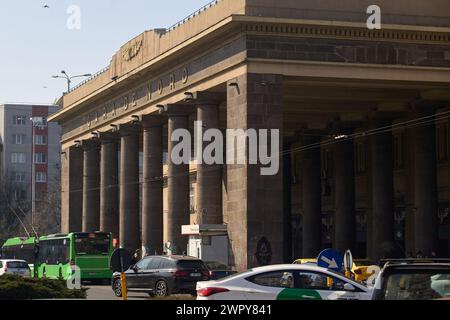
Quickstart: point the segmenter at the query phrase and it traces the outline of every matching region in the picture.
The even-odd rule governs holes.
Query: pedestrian
[[[132,263],[133,265],[137,263],[141,260],[141,251],[138,249],[136,249],[133,255],[132,259]]]

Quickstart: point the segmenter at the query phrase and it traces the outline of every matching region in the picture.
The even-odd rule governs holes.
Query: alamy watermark
[[[381,8],[377,5],[372,5],[368,7],[366,12],[370,15],[367,20],[367,27],[369,30],[373,30],[377,29],[377,30],[381,29]]]
[[[198,164],[203,164],[212,165],[217,164],[221,165],[225,164],[230,165],[261,165],[260,173],[264,176],[272,176],[278,173],[280,165],[280,129],[229,129],[225,130],[225,136],[221,130],[212,128],[204,131],[203,122],[197,120],[194,124],[194,139],[193,139],[190,131],[186,129],[178,129],[173,132],[170,138],[172,142],[178,143],[173,148],[170,155],[171,162],[176,165],[185,164],[189,164],[192,158],[192,150],[194,150],[194,158]],[[194,148],[192,148],[192,139],[194,142]]]

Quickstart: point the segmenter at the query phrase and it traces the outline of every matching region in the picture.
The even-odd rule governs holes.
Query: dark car
[[[401,260],[387,261],[377,278],[372,299],[377,300],[442,300],[450,298],[450,260],[446,260],[442,259],[438,260],[424,259],[419,260],[409,259]]]
[[[206,261],[205,264],[207,267],[209,271],[210,280],[216,280],[224,278],[234,274],[238,272],[232,270],[224,264],[220,262],[214,261]]]
[[[199,259],[185,256],[149,256],[144,258],[134,265],[133,265],[125,272],[127,283],[127,290],[133,292],[146,292],[150,295],[160,297],[178,293],[186,293],[195,295],[196,291],[196,283],[199,281],[206,281],[210,280],[209,271],[203,262]],[[116,296],[122,296],[122,291],[120,279],[120,273],[116,272],[112,278],[112,288]]]

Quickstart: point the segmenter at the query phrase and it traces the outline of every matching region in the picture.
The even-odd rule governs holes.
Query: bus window
[[[110,240],[107,238],[79,238],[75,240],[75,251],[76,255],[109,255]]]

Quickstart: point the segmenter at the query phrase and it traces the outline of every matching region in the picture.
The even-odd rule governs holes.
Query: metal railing
[[[102,74],[108,71],[109,70],[109,66],[107,66],[94,74],[90,77],[84,80],[72,88],[71,89],[69,92],[71,92],[82,86],[92,80],[96,78]]]
[[[167,32],[173,31],[173,30],[189,21],[203,12],[221,2],[223,0],[214,0],[204,6],[196,11],[185,18],[176,23],[170,27],[166,29],[166,33]]]
[[[177,27],[181,26],[192,19],[208,9],[216,5],[223,0],[215,0],[210,2],[190,15],[174,24],[168,28],[167,27],[166,32],[174,31]],[[86,84],[87,83],[96,78],[100,75],[109,70],[109,66],[101,70],[96,73],[90,77],[73,87],[69,92],[71,92]]]

